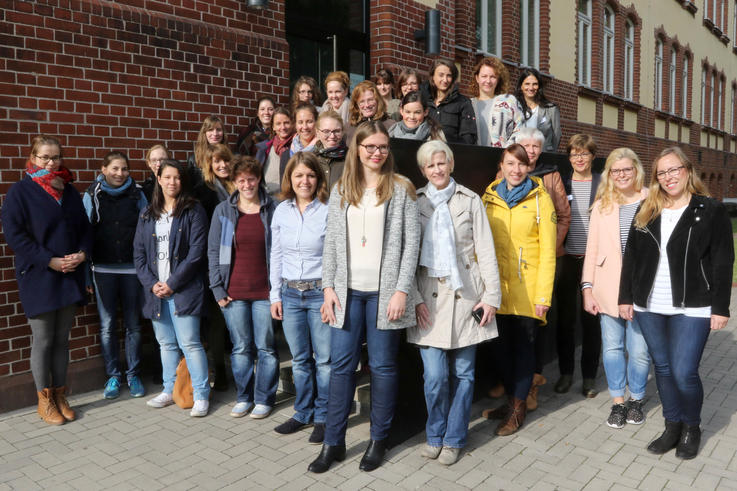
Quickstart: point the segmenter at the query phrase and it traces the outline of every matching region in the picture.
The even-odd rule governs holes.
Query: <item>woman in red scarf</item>
[[[260,143],[256,145],[257,150],[256,159],[263,165],[263,177],[262,182],[266,187],[270,195],[273,196],[281,191],[281,183],[285,168],[290,156],[289,150],[294,136],[294,125],[289,110],[283,107],[279,107],[274,112],[272,119],[272,130],[273,138],[268,141]]]
[[[69,332],[73,324],[77,306],[86,304],[85,285],[85,265],[92,243],[91,230],[79,193],[71,184],[73,174],[61,164],[63,157],[58,139],[43,135],[33,138],[31,154],[26,164],[24,179],[10,187],[1,211],[5,239],[15,254],[15,271],[21,303],[32,332],[31,368],[38,395],[38,413],[45,422],[56,426],[75,419],[75,412],[70,408],[65,396],[67,371],[69,356]]]

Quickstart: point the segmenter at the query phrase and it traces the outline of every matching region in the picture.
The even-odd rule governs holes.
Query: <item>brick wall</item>
[[[6,0],[0,13],[0,197],[2,200],[10,186],[21,178],[32,136],[44,133],[61,137],[66,164],[74,173],[77,187],[82,191],[93,178],[105,153],[116,148],[130,155],[134,178],[143,178],[145,149],[163,141],[179,160],[187,158],[204,117],[210,114],[223,115],[231,144],[238,129],[247,124],[255,109],[254,102],[261,93],[270,94],[282,102],[288,101],[288,48],[284,36],[284,0],[272,0],[267,11],[248,10],[241,0],[126,0],[126,4],[97,0],[49,0],[29,1]],[[30,330],[19,302],[13,267],[13,254],[0,235],[0,377],[29,371]],[[99,355],[98,318],[94,305],[80,310],[71,334],[71,360],[75,361]]]

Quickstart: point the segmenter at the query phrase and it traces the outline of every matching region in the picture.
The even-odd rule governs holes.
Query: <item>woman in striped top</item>
[[[591,213],[588,238],[582,276],[582,292],[584,309],[591,315],[600,314],[601,333],[603,344],[603,361],[609,389],[613,402],[607,425],[614,428],[622,428],[626,422],[632,424],[642,424],[645,418],[642,409],[650,363],[648,351],[637,318],[629,321],[620,318],[617,301],[622,258],[631,224],[639,204],[647,195],[647,188],[643,187],[644,172],[638,156],[630,148],[617,148],[609,154]],[[631,399],[625,404],[625,390],[629,386]],[[625,346],[629,357],[625,358]]]

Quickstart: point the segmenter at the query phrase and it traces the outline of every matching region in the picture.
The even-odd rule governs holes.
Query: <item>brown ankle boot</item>
[[[512,398],[511,403],[511,409],[506,419],[500,423],[496,430],[496,434],[500,436],[507,436],[516,432],[523,424],[526,414],[526,401],[515,398]]]
[[[65,395],[66,387],[62,386],[53,389],[55,398],[56,405],[59,411],[62,415],[66,421],[74,421],[76,417],[75,411],[71,408],[67,400]]]
[[[535,373],[533,379],[532,385],[526,400],[527,410],[529,412],[536,410],[538,406],[537,396],[538,396],[539,387],[547,383],[546,378],[540,374]]]
[[[482,412],[482,417],[489,419],[499,419],[504,420],[511,411],[511,400],[493,409],[487,409]]]
[[[38,408],[37,410],[39,415],[44,422],[54,425],[60,425],[64,424],[65,420],[61,413],[59,413],[55,400],[53,389],[49,388],[45,388],[42,392],[37,392],[38,398]]]

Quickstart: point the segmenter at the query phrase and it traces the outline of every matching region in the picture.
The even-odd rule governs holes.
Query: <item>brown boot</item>
[[[65,395],[66,387],[62,386],[53,389],[55,397],[56,406],[66,421],[74,421],[76,417],[75,411],[71,408],[67,400]]]
[[[506,419],[500,423],[496,430],[496,434],[500,436],[507,436],[516,432],[523,424],[526,414],[526,401],[515,398],[512,398],[511,405],[511,409]]]
[[[526,400],[527,410],[529,412],[536,410],[538,406],[537,396],[538,396],[539,387],[547,383],[546,378],[540,374],[535,373],[533,379],[532,385]]]
[[[45,388],[42,392],[37,392],[38,398],[38,408],[37,410],[39,415],[44,422],[54,425],[62,425],[65,421],[64,417],[59,412],[55,401],[53,389],[49,388]]]
[[[482,417],[489,419],[498,419],[502,420],[505,419],[511,410],[511,400],[493,409],[487,409],[482,412]]]

